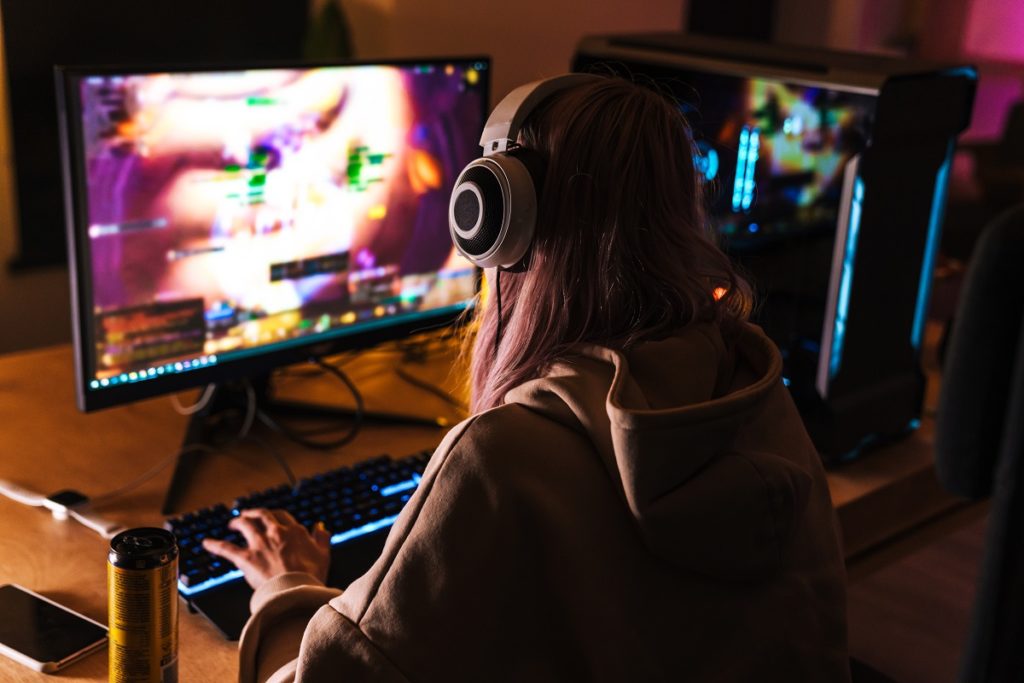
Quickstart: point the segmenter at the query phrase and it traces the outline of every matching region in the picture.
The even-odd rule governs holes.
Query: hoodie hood
[[[781,358],[776,347],[754,326],[746,325],[727,345],[717,324],[694,324],[665,340],[643,343],[625,352],[587,345],[557,364],[543,377],[517,387],[506,395],[506,403],[518,403],[587,436],[616,484],[649,549],[663,559],[688,570],[719,577],[753,579],[773,573],[783,564],[793,531],[807,502],[812,477],[776,450],[771,427],[757,418],[773,393],[782,392]]]

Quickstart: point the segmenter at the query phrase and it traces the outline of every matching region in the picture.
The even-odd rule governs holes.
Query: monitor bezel
[[[88,237],[88,212],[84,153],[82,148],[81,103],[77,85],[83,78],[114,75],[143,75],[167,73],[208,73],[251,70],[304,69],[373,66],[405,67],[421,65],[442,66],[453,63],[485,63],[485,73],[481,81],[481,126],[490,111],[490,82],[491,58],[483,54],[386,60],[302,61],[284,61],[155,65],[55,66],[57,98],[70,289],[76,402],[80,411],[89,412],[161,396],[204,385],[266,374],[276,368],[342,352],[362,349],[422,332],[451,326],[473,309],[473,301],[463,307],[440,311],[359,331],[345,330],[327,338],[318,336],[305,343],[298,341],[283,348],[271,348],[261,353],[142,381],[94,389],[89,387],[95,343],[94,325],[88,322],[92,316],[90,280],[91,260]],[[480,290],[481,273],[477,268],[475,292]]]

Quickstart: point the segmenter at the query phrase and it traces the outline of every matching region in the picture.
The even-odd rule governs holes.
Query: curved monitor
[[[489,63],[486,58],[340,65],[194,69],[62,69],[58,73],[69,247],[71,256],[78,407],[92,410],[198,385],[267,372],[274,367],[349,348],[357,348],[451,322],[473,303],[479,279],[474,267],[455,253],[448,236],[447,210],[450,188],[463,166],[478,155],[478,138],[487,112]]]

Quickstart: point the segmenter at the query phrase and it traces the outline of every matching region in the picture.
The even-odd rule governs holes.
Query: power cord
[[[274,419],[264,411],[257,409],[256,419],[288,439],[305,447],[314,450],[334,450],[349,443],[355,439],[359,432],[365,411],[365,406],[363,398],[357,387],[343,370],[314,356],[308,360],[317,365],[323,370],[337,377],[350,391],[356,404],[352,422],[345,435],[337,439],[326,441],[318,441],[307,438],[307,434],[289,427]]]
[[[244,385],[247,399],[246,412],[243,423],[235,440],[239,441],[247,437],[250,433],[255,421],[257,412],[257,398],[255,390],[250,381],[246,378]]]
[[[296,477],[293,471],[280,451],[269,442],[250,434],[243,439],[253,441],[264,448],[280,466],[284,472],[290,487],[294,490],[297,488],[298,482]]]
[[[428,392],[438,397],[459,411],[463,416],[468,415],[469,410],[467,405],[449,392],[437,385],[429,383],[411,374],[399,365],[395,369],[396,375],[405,382],[415,387]]]
[[[207,406],[213,395],[216,385],[210,382],[205,388],[197,402],[190,406],[186,406],[182,405],[176,393],[171,395],[171,402],[176,412],[182,415],[192,415],[201,411]]]

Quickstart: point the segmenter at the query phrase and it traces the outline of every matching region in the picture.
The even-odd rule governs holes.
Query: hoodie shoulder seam
[[[363,630],[360,626],[358,622],[354,621],[328,603],[326,606],[331,608],[336,615],[349,625],[377,656],[389,665],[403,680],[407,681],[411,680],[407,674],[399,667],[395,663]]]

